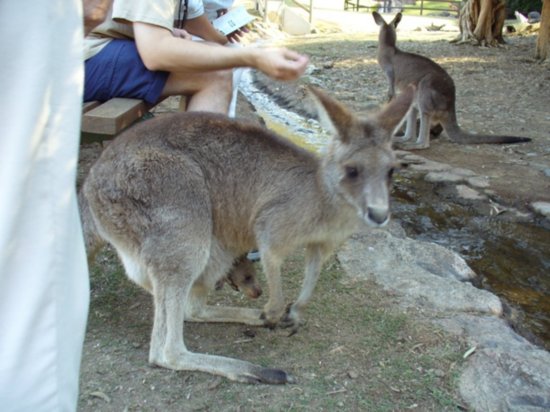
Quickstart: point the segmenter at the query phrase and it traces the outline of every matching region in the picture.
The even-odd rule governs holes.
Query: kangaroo
[[[221,290],[226,282],[229,286],[236,291],[240,291],[246,295],[249,299],[256,299],[262,295],[262,290],[256,275],[256,271],[252,262],[248,260],[246,255],[243,255],[235,261],[233,266],[225,277],[217,282],[215,286],[215,290]]]
[[[175,370],[200,371],[218,375],[240,382],[282,384],[295,381],[291,375],[280,369],[263,367],[238,359],[191,352],[185,347],[183,330],[184,320],[212,322],[237,322],[249,325],[290,327],[295,332],[302,323],[302,311],[310,299],[325,259],[363,223],[378,227],[387,223],[390,217],[389,198],[391,176],[398,164],[392,147],[391,132],[407,112],[413,97],[412,89],[396,97],[372,119],[359,119],[340,103],[316,88],[310,88],[321,122],[334,135],[322,157],[305,150],[261,127],[216,114],[203,112],[176,113],[143,122],[120,134],[104,151],[87,176],[82,189],[85,229],[111,243],[118,252],[128,277],[152,292],[154,303],[154,316],[149,356],[149,363]],[[205,304],[205,296],[227,273],[236,259],[254,248],[258,248],[268,287],[269,297],[263,309],[210,306]],[[305,246],[305,273],[301,290],[295,302],[286,308],[283,294],[280,266],[287,255]]]
[[[416,93],[413,103],[406,119],[405,135],[395,143],[404,143],[403,148],[408,149],[424,149],[429,147],[430,135],[430,125],[440,123],[451,140],[460,144],[503,144],[529,142],[530,138],[512,136],[478,135],[467,133],[460,128],[457,122],[455,106],[455,87],[453,79],[442,67],[427,57],[402,51],[396,47],[396,28],[402,17],[401,13],[397,14],[392,21],[388,24],[378,12],[372,12],[376,24],[380,26],[378,50],[378,62],[388,78],[389,84],[388,98],[393,97],[396,89],[400,90],[412,84],[416,86]],[[418,112],[420,113],[420,126],[418,137],[415,142]]]
[[[241,292],[250,299],[257,299],[264,293],[257,278],[257,274],[253,262],[249,260],[246,254],[236,259],[226,276],[219,280],[215,285],[215,290],[221,290],[226,282],[233,290]],[[105,241],[99,236],[95,229],[87,201],[83,196],[82,191],[79,194],[79,205],[81,212],[82,222],[89,266],[91,266],[96,255],[100,247],[104,245]],[[152,291],[150,284],[145,277],[144,282],[139,285],[151,293]]]

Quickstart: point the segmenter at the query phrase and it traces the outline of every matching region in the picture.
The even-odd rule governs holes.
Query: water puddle
[[[443,201],[434,191],[433,184],[419,179],[412,180],[398,176],[395,183],[392,208],[394,218],[399,219],[410,237],[440,244],[460,254],[480,277],[477,286],[487,289],[499,296],[506,305],[506,314],[511,324],[520,334],[550,350],[550,240],[550,233],[545,229],[530,223],[517,222],[502,216],[482,216],[471,207],[452,201]],[[243,77],[240,90],[254,106],[269,128],[305,148],[316,151],[323,149],[330,138],[316,121],[306,119],[277,105],[253,85],[251,74],[247,72]]]
[[[489,290],[499,296],[507,306],[506,315],[512,326],[521,334],[536,343],[550,350],[550,267],[550,234],[547,230],[532,223],[518,222],[502,216],[482,216],[471,207],[456,202],[442,200],[434,191],[433,184],[417,179],[411,180],[398,177],[394,185],[392,210],[394,218],[399,219],[410,237],[437,243],[459,253],[479,276],[476,286]]]

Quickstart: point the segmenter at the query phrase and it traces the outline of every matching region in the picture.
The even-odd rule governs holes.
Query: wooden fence
[[[458,16],[462,3],[460,0],[430,0],[425,2],[424,0],[344,0],[344,10],[357,11],[364,9],[368,11],[376,10],[380,12],[396,12],[400,10],[418,10],[420,15],[423,15],[425,11],[438,11],[442,13],[446,13]],[[310,24],[312,21],[312,12],[315,5],[314,0],[306,0],[302,1],[294,0],[283,0],[291,3],[305,10],[308,14]],[[265,22],[267,19],[267,6],[268,0],[255,0],[257,10],[263,17]],[[441,3],[441,7],[434,7],[434,3]]]
[[[436,11],[458,16],[462,3],[460,0],[428,0],[426,2],[423,0],[344,0],[344,10],[358,11],[361,9],[366,9],[367,11],[376,10],[380,12],[392,12],[412,10],[418,10],[420,15],[424,15],[424,11]],[[433,5],[440,2],[441,6]]]

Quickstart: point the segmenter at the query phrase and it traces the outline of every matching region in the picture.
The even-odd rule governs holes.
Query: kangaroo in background
[[[232,358],[191,352],[185,347],[183,330],[184,320],[223,322],[238,322],[250,325],[291,327],[294,332],[302,323],[302,310],[310,299],[325,259],[364,222],[376,227],[386,224],[390,218],[389,201],[391,175],[397,164],[391,141],[391,132],[407,112],[413,97],[412,88],[396,97],[372,119],[358,119],[340,103],[313,87],[311,91],[322,124],[334,134],[324,154],[320,157],[258,126],[233,120],[217,114],[196,112],[178,113],[148,120],[120,134],[104,151],[87,176],[82,189],[82,213],[88,240],[98,236],[111,243],[117,250],[129,278],[151,291],[154,301],[154,317],[149,356],[150,363],[171,369],[208,372],[241,382],[281,384],[294,381],[284,370],[263,367]],[[236,259],[255,247],[259,250],[270,295],[264,309],[209,306],[205,304],[206,294],[226,275]],[[296,301],[287,309],[283,295],[280,267],[287,255],[305,246],[305,274],[302,287]]]
[[[401,90],[412,84],[416,86],[416,92],[413,103],[406,119],[405,135],[395,142],[404,143],[403,148],[408,149],[424,149],[429,147],[430,133],[430,125],[440,123],[451,140],[460,144],[499,144],[529,142],[530,138],[512,136],[482,135],[471,134],[462,130],[457,123],[455,104],[456,102],[454,81],[448,73],[440,66],[429,58],[416,54],[404,52],[396,47],[396,28],[402,17],[401,13],[397,14],[388,25],[379,13],[372,12],[375,22],[380,26],[378,50],[378,62],[388,78],[389,84],[388,98],[392,98],[396,90]],[[418,112],[420,115],[420,126],[418,137],[415,142]]]

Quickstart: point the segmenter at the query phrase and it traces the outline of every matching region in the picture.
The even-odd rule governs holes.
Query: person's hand
[[[177,28],[175,28],[174,27],[173,32],[174,37],[183,38],[183,39],[192,40],[192,35],[187,32],[186,30]]]
[[[243,26],[235,31],[231,33],[230,33],[226,36],[229,42],[234,43],[239,43],[241,39],[245,34],[249,32],[249,30],[247,26]],[[228,12],[228,8],[224,8],[216,10],[217,16],[218,17],[220,17],[224,15]]]
[[[284,48],[273,48],[271,49],[256,49],[259,54],[257,61],[256,68],[258,69],[267,75],[277,80],[294,80],[300,77],[304,72],[309,62],[308,57],[291,50]]]
[[[249,32],[249,30],[247,26],[243,26],[237,30],[227,35],[229,42],[234,43],[239,43],[244,35]]]
[[[105,20],[110,8],[112,4],[112,0],[83,0],[84,28],[84,34],[88,35],[91,30],[100,24]]]

